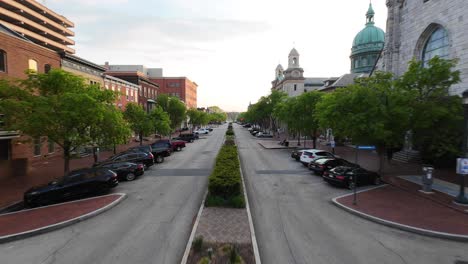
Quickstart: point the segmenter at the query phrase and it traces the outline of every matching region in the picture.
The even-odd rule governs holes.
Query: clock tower
[[[304,86],[304,82],[305,78],[303,76],[304,70],[300,66],[299,62],[300,56],[297,50],[294,47],[290,52],[288,58],[288,68],[283,71],[283,78],[273,84],[275,90],[281,90],[285,92],[290,96],[296,96],[301,94],[305,92]]]

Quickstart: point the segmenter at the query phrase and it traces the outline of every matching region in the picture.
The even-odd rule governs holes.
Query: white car
[[[326,151],[317,149],[306,149],[308,150],[303,150],[302,154],[300,157],[300,161],[304,166],[308,166],[310,162],[320,158],[329,157],[333,158],[338,156]]]
[[[209,130],[204,128],[200,128],[202,129],[195,130],[194,133],[197,134],[208,134],[209,132]]]

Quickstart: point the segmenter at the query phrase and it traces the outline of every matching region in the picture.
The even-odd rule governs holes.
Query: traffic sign
[[[464,175],[468,174],[468,158],[458,158],[457,161],[457,174],[464,174]]]
[[[374,150],[377,148],[374,146],[356,146],[357,149],[364,150]]]

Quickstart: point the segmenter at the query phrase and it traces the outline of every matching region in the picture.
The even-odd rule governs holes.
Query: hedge
[[[237,146],[233,144],[232,145],[229,140],[223,145],[218,154],[215,161],[215,165],[213,171],[209,177],[208,190],[208,195],[205,204],[207,206],[218,206],[242,208],[245,207],[245,202],[242,187],[242,181],[240,173],[240,165],[238,155]]]

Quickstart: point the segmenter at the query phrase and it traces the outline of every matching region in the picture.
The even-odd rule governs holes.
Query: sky
[[[365,14],[369,5],[369,0],[290,0],[286,1],[270,0],[41,0],[44,5],[74,22],[76,55],[98,64],[103,64],[107,61],[111,64],[129,64],[144,65],[151,68],[163,68],[163,74],[167,77],[185,76],[198,84],[198,107],[217,105],[226,111],[245,111],[250,102],[255,103],[260,97],[270,94],[271,82],[275,76],[275,68],[280,62],[286,69],[289,51],[294,47],[300,52],[300,65],[304,70],[304,77],[337,77],[350,71],[350,62],[349,58],[353,39],[358,32],[363,29],[366,21]],[[373,0],[376,25],[385,31],[387,12],[384,0]]]

